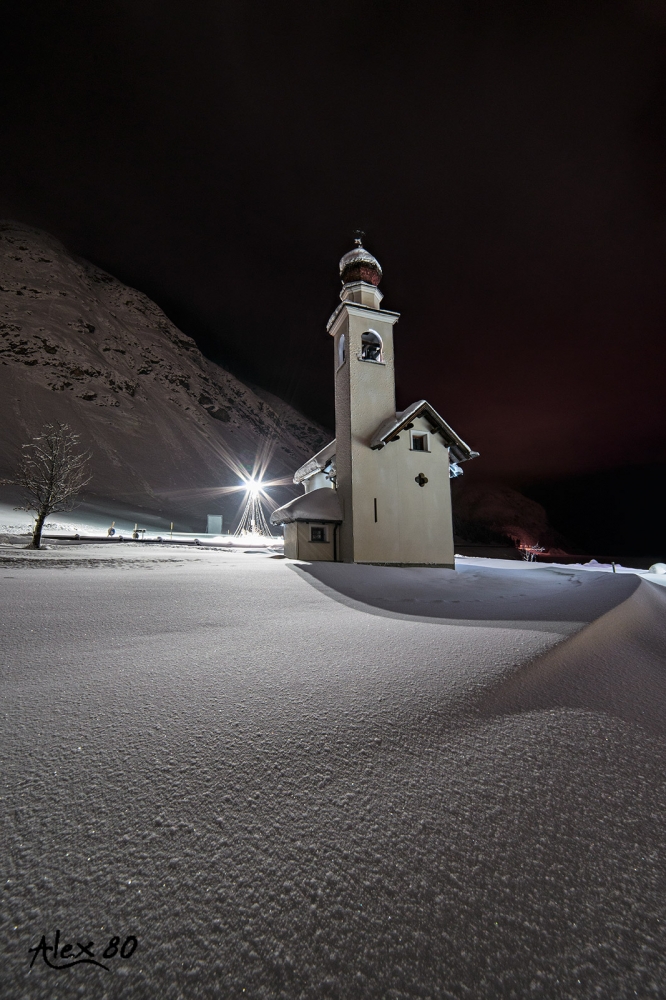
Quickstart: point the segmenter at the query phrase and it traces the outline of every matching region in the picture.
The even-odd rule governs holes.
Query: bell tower
[[[273,512],[270,522],[285,525],[285,556],[296,559],[338,561],[389,566],[421,566],[455,568],[450,478],[461,474],[460,463],[479,456],[455,432],[428,401],[422,398],[397,413],[395,394],[393,328],[400,314],[382,308],[379,287],[383,269],[357,238],[355,247],[340,259],[341,300],[326,327],[333,340],[336,438],[294,472],[294,483],[302,484],[306,492]]]
[[[377,498],[368,501],[366,486],[374,481],[375,452],[370,449],[370,443],[379,426],[396,416],[393,329],[400,313],[381,309],[382,294],[378,287],[383,273],[379,261],[362,246],[362,240],[357,238],[354,249],[342,256],[339,267],[342,283],[341,302],[328,321],[327,329],[334,341],[334,357],[337,489],[343,506],[344,520],[341,526],[339,559],[346,562],[359,561],[359,540],[369,514],[377,521]]]

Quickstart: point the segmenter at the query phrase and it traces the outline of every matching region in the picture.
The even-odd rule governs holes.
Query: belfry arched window
[[[339,338],[338,345],[338,366],[342,366],[345,362],[346,354],[346,340],[345,335],[346,334],[342,333]]]
[[[370,330],[362,334],[362,339],[361,360],[380,362],[382,361],[382,340],[379,334],[375,330]]]

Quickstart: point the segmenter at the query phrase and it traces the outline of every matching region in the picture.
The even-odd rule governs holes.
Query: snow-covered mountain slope
[[[134,508],[176,515],[224,512],[230,517],[239,500],[216,496],[214,489],[240,481],[224,459],[231,454],[247,466],[272,441],[271,478],[287,476],[328,440],[327,432],[281,401],[273,406],[267,393],[263,398],[219,366],[205,359],[192,339],[181,332],[149,298],[82,259],[73,256],[52,236],[22,224],[0,221],[0,476],[13,473],[21,446],[48,421],[62,420],[74,428],[93,452],[93,477],[88,494]],[[283,490],[277,497],[282,503],[289,497]]]

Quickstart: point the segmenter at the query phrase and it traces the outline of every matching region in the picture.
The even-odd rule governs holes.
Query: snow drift
[[[392,614],[454,620],[461,626],[483,622],[495,627],[518,622],[559,626],[551,629],[556,632],[563,626],[570,631],[603,615],[630,596],[639,584],[638,576],[589,572],[557,566],[497,568],[459,562],[455,571],[441,568],[419,567],[390,567],[320,562],[297,564],[300,571],[326,587],[331,595],[367,611],[372,607]]]
[[[558,575],[543,567],[502,571],[502,580],[450,573],[473,609],[474,589],[484,601],[483,615],[519,601],[530,581],[543,611],[550,591],[556,628],[436,619],[353,605],[286,561],[205,552],[130,568],[7,569],[0,577],[4,640],[0,654],[3,704],[1,842],[7,869],[0,911],[7,934],[0,979],[2,997],[38,1000],[54,995],[131,1000],[245,997],[255,1000],[443,1000],[663,998],[666,979],[666,900],[663,863],[664,739],[635,724],[579,705],[479,717],[479,690],[500,690],[502,677],[537,674],[548,657],[520,666],[562,639],[559,618],[578,605],[578,625],[613,587],[622,594],[626,579],[598,573]],[[626,699],[646,682],[643,657],[658,666],[663,597],[641,583],[639,592],[606,615],[601,632],[627,610],[627,627],[612,634],[636,660]],[[94,941],[97,955],[113,935],[136,935],[140,945],[132,960],[114,959],[109,972],[88,965],[55,973],[40,960],[30,971],[30,948],[59,928],[63,941]],[[432,571],[368,574],[363,567],[343,566],[379,598],[399,599],[398,580],[425,603]],[[556,651],[574,650],[594,625]],[[447,598],[444,576],[437,598]]]
[[[606,714],[643,727],[663,737],[666,731],[666,590],[643,581],[631,596],[578,633],[525,667],[494,691],[481,707],[484,714],[496,715],[559,708],[570,708]]]

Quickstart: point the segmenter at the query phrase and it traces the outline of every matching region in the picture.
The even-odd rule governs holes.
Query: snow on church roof
[[[272,524],[284,524],[299,521],[339,522],[343,520],[341,503],[336,490],[328,487],[324,487],[305,494],[296,498],[273,512],[270,519]]]
[[[300,483],[309,478],[313,475],[323,470],[335,456],[336,450],[336,438],[310,459],[295,472],[293,478],[293,483]]]
[[[424,415],[430,422],[434,429],[440,432],[450,452],[452,459],[459,463],[476,457],[480,454],[472,450],[453,430],[426,400],[419,400],[403,411],[396,413],[395,418],[390,418],[382,424],[370,442],[370,447],[374,449],[380,449],[392,440],[416,418]]]

